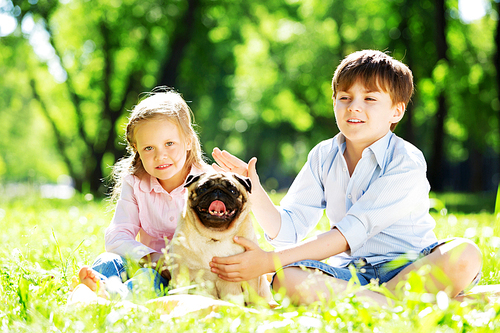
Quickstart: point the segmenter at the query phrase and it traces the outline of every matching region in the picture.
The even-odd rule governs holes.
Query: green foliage
[[[281,293],[274,296],[282,306],[271,311],[258,308],[246,310],[235,307],[222,307],[216,312],[196,312],[177,318],[170,318],[150,307],[124,307],[116,303],[75,307],[66,307],[71,278],[82,265],[91,263],[103,249],[103,233],[111,217],[108,202],[90,201],[77,197],[69,201],[41,199],[34,195],[13,199],[3,198],[0,202],[0,222],[5,226],[1,240],[4,245],[0,253],[0,326],[2,331],[15,332],[102,332],[124,332],[165,331],[198,332],[202,331],[229,332],[331,332],[343,331],[370,332],[377,330],[383,332],[402,330],[414,332],[458,331],[477,332],[500,330],[500,307],[498,303],[487,303],[483,301],[455,302],[440,294],[434,296],[424,293],[422,288],[426,267],[415,273],[400,287],[405,299],[393,303],[392,307],[383,309],[354,294],[358,290],[367,288],[384,292],[383,288],[371,286],[361,287],[351,284],[346,292],[338,295],[328,302],[321,302],[306,306],[295,307]],[[490,213],[464,214],[441,209],[433,214],[437,222],[436,232],[439,238],[454,236],[467,237],[477,243],[483,253],[483,278],[480,284],[500,284],[500,276],[496,268],[499,264],[500,232],[496,217]],[[316,231],[327,230],[329,226],[322,221]],[[261,246],[267,246],[259,231]],[[272,199],[277,203],[282,195],[275,195]],[[439,195],[436,201],[445,202]],[[136,301],[140,306],[143,301]]]
[[[432,166],[439,95],[444,94],[448,111],[443,126],[445,137],[442,153],[452,167],[470,159],[474,179],[468,189],[491,188],[492,179],[481,180],[481,166],[498,154],[498,113],[500,106],[495,79],[494,55],[497,48],[494,41],[498,13],[493,5],[482,19],[466,24],[460,18],[456,1],[445,1],[446,40],[448,45],[447,59],[438,60],[435,42],[436,20],[435,2],[402,0],[384,1],[309,0],[305,1],[163,1],[31,1],[7,0],[2,3],[2,10],[16,18],[19,24],[13,34],[1,37],[0,50],[0,145],[5,148],[0,151],[0,181],[55,181],[60,174],[67,174],[72,177],[78,190],[95,192],[102,188],[101,179],[110,173],[109,166],[125,153],[121,138],[127,113],[137,102],[140,94],[158,85],[173,85],[190,101],[205,151],[209,154],[215,145],[226,149],[244,159],[257,155],[262,179],[270,179],[269,190],[286,187],[305,161],[308,152],[315,144],[336,134],[338,130],[333,116],[330,83],[335,67],[346,54],[360,49],[373,48],[387,51],[410,66],[415,75],[416,95],[397,133],[421,148]]]

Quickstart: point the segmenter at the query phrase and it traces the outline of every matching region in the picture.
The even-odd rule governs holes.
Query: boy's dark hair
[[[413,83],[413,76],[411,70],[403,63],[380,51],[374,50],[362,50],[351,54],[344,58],[335,71],[332,82],[333,96],[335,100],[338,91],[346,91],[359,80],[367,89],[380,90],[390,94],[393,105],[402,102],[407,106],[412,96],[414,90]],[[396,127],[397,123],[391,124],[391,132]]]

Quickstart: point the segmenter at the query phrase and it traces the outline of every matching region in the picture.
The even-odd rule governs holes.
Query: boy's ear
[[[394,123],[395,123],[399,122],[403,117],[405,113],[406,107],[405,103],[403,102],[399,102],[401,103],[397,103],[395,108],[394,109],[394,115],[393,113]]]

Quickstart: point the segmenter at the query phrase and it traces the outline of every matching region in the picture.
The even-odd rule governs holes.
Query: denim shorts
[[[348,264],[347,267],[337,267],[331,266],[323,262],[314,260],[304,260],[292,263],[283,267],[303,267],[321,271],[326,274],[341,280],[348,281],[353,277],[349,266],[353,266],[360,285],[366,285],[375,280],[379,284],[387,282],[393,278],[407,266],[431,253],[436,247],[445,243],[452,239],[448,240],[442,240],[434,243],[420,251],[420,253],[412,259],[407,259],[399,260],[398,258],[373,265],[366,262],[366,259],[360,258]],[[481,269],[470,286],[477,285],[481,277]],[[276,275],[275,273],[273,280]]]
[[[98,278],[106,283],[106,289],[112,297],[116,296],[122,299],[128,299],[132,296],[132,292],[137,289],[138,285],[147,281],[152,284],[153,289],[157,296],[163,296],[168,287],[169,281],[162,277],[156,270],[149,268],[141,268],[130,277],[127,273],[127,262],[125,258],[113,253],[105,252],[98,256],[91,267],[96,273],[95,273]]]

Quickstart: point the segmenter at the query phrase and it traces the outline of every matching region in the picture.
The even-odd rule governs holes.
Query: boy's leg
[[[310,304],[315,301],[328,300],[335,294],[341,293],[347,289],[348,282],[317,271],[315,272],[309,269],[303,269],[299,267],[285,267],[282,271],[283,274],[276,274],[273,283],[273,290],[277,292],[280,288],[284,287],[286,291],[286,295],[296,304]],[[384,295],[368,290],[364,290],[357,293],[358,296],[364,296],[373,300],[380,305],[388,305],[387,300]]]
[[[425,286],[428,292],[433,293],[440,291],[445,291],[449,297],[455,297],[462,291],[468,287],[478,274],[481,268],[482,257],[481,253],[476,244],[466,239],[457,238],[436,247],[426,256],[417,260],[406,267],[392,279],[386,283],[386,287],[392,292],[396,291],[401,281],[406,281],[410,272],[415,271],[428,264],[431,269]]]

